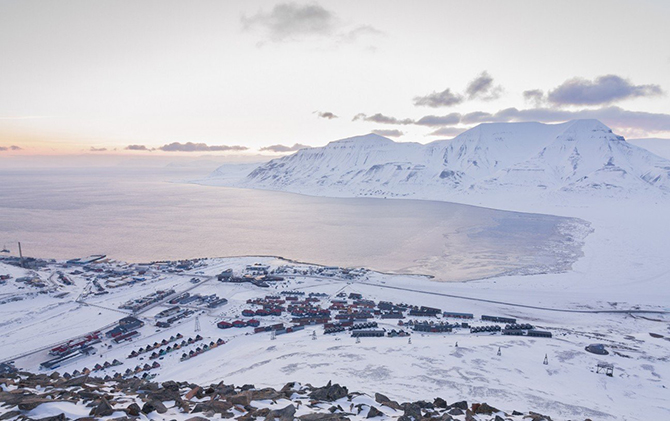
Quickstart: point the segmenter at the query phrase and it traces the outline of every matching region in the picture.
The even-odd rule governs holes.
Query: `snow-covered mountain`
[[[526,194],[534,192],[583,192],[617,196],[648,191],[670,193],[670,162],[642,148],[630,144],[598,120],[577,120],[553,125],[537,123],[504,123],[482,124],[450,140],[441,140],[424,145],[417,143],[398,143],[374,133],[331,142],[323,147],[302,149],[291,155],[270,161],[256,168],[241,182],[241,186],[331,196],[368,196],[409,197],[443,199],[460,192],[517,192]]]

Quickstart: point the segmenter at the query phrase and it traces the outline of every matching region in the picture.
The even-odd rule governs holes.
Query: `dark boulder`
[[[291,404],[281,409],[271,411],[266,415],[265,420],[268,421],[278,420],[279,421],[293,421],[296,410],[295,405]]]
[[[326,386],[321,388],[317,388],[310,393],[310,398],[317,400],[329,402],[335,401],[345,397],[348,395],[348,391],[346,387],[341,386],[337,384],[332,385],[330,381]]]
[[[111,415],[114,413],[114,410],[106,398],[103,397],[95,408],[91,410],[90,415],[96,417],[103,417]]]
[[[141,409],[138,404],[134,403],[131,403],[126,409],[125,411],[128,415],[133,416],[139,416]]]
[[[433,406],[437,408],[447,408],[447,402],[443,399],[439,397],[436,397],[433,402]]]
[[[373,418],[381,416],[384,416],[384,413],[375,407],[374,406],[370,406],[370,408],[366,418]]]

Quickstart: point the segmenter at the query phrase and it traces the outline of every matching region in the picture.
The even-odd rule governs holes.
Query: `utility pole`
[[[546,353],[545,356],[543,363],[544,365],[548,365],[548,356]]]
[[[21,267],[24,267],[24,261],[22,253],[21,243],[19,241],[18,243],[18,247],[19,251],[20,261]]]
[[[200,332],[201,330],[199,318],[199,316],[196,316],[195,319],[195,332]]]

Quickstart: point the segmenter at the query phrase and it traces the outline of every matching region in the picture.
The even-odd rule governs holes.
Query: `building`
[[[517,319],[513,318],[495,316],[482,315],[481,318],[482,321],[488,321],[498,323],[515,324]]]
[[[443,312],[443,317],[448,318],[470,319],[474,319],[474,315],[471,313],[448,312]]]
[[[541,337],[550,338],[552,337],[552,333],[547,331],[544,331],[532,329],[527,331],[527,335],[533,337]]]

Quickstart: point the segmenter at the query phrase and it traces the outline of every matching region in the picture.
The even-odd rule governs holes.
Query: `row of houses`
[[[141,298],[129,301],[118,307],[121,309],[125,309],[130,310],[135,313],[149,306],[162,300],[175,293],[174,289],[169,289],[167,290],[160,290]]]

